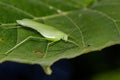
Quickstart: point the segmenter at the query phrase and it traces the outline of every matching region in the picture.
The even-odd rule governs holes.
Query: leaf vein
[[[96,12],[104,16],[105,16],[114,23],[115,27],[118,32],[118,33],[120,37],[120,30],[116,22],[118,21],[116,20],[105,13],[97,10],[92,10],[90,11]]]
[[[73,24],[79,31],[80,32],[82,41],[83,47],[86,47],[86,44],[85,39],[83,33],[81,29],[75,22],[76,21],[73,21],[70,17],[66,16],[69,21],[73,23]]]

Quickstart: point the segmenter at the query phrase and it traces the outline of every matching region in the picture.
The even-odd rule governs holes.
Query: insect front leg
[[[48,43],[46,48],[45,53],[43,57],[44,59],[46,57],[48,49],[51,44],[55,43],[56,42],[51,42],[49,43]]]

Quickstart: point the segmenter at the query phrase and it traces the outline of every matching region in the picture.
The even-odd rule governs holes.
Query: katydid
[[[66,42],[70,42],[78,46],[80,46],[78,44],[73,41],[69,40],[68,39],[68,35],[65,33],[51,26],[37,22],[33,20],[28,19],[25,19],[21,20],[17,20],[17,23],[22,26],[31,28],[35,30],[41,34],[44,38],[40,38],[46,40],[50,41],[52,42],[48,43],[46,49],[44,57],[46,56],[49,45],[60,40],[64,40]],[[28,40],[35,37],[32,36],[30,36],[26,38],[22,41],[6,52],[5,54],[8,54],[9,53],[23,43]]]
[[[59,41],[61,39],[67,41],[68,39],[68,35],[63,32],[62,32],[59,30],[51,26],[36,22],[32,20],[28,19],[25,19],[21,20],[17,20],[17,23],[23,26],[31,28],[37,31],[48,40],[54,42]]]

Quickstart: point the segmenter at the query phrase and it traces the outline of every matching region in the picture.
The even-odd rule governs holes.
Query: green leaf
[[[7,60],[20,62],[22,63],[37,64],[35,63],[42,65],[45,71],[46,70],[50,73],[51,73],[50,68],[47,68],[50,66],[56,61],[62,58],[71,58],[93,51],[100,50],[106,47],[117,44],[120,44],[120,0],[68,0],[1,0],[0,3],[0,11],[1,9],[0,16],[0,61],[2,62]],[[30,36],[39,37],[43,37],[39,33],[34,30],[29,28],[19,27],[17,26],[16,21],[16,20],[23,19],[25,18],[29,18],[48,25],[55,27],[69,35],[69,39],[71,39],[78,44],[79,44],[80,48],[71,43],[62,41],[62,40],[57,42],[50,46],[46,57],[44,59],[43,57],[45,54],[45,50],[48,43],[48,41],[36,39],[30,39],[25,42],[18,47],[13,50],[9,55],[4,55],[5,51],[6,52],[23,40]]]

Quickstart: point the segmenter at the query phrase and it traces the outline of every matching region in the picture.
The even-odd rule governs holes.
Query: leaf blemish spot
[[[0,42],[3,42],[3,38],[0,38]]]
[[[42,54],[43,52],[39,50],[36,50],[34,53],[38,55]]]

